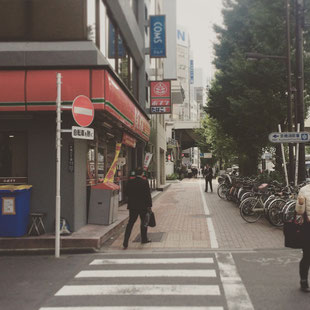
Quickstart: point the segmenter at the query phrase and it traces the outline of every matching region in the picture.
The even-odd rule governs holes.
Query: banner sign
[[[146,171],[148,168],[152,158],[153,154],[151,153],[146,153],[144,162],[143,169]]]
[[[136,139],[129,135],[125,133],[123,134],[122,143],[130,147],[135,148],[136,146]]]
[[[166,58],[166,20],[165,15],[152,15],[154,16],[150,16],[150,57],[153,58]]]
[[[108,58],[114,58],[116,57],[115,48],[115,29],[112,23],[110,21],[109,23],[109,29],[108,48]],[[118,58],[122,58],[126,56],[126,52],[120,35],[119,34],[117,49],[118,47]]]
[[[171,112],[171,82],[170,80],[168,81],[152,81],[150,82],[151,92],[151,114],[170,114]]]
[[[190,62],[190,84],[194,84],[194,60],[191,59]]]
[[[122,144],[120,143],[116,143],[116,148],[115,157],[111,166],[104,180],[104,183],[113,183],[114,181],[114,176],[116,171],[118,159]]]

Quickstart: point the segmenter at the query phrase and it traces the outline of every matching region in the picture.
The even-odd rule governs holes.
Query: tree
[[[263,59],[259,61],[250,61],[245,58],[246,53],[254,51],[269,55],[285,55],[285,13],[283,0],[237,0],[233,1],[227,0],[225,3],[223,27],[215,26],[219,41],[215,46],[215,53],[216,57],[214,63],[217,69],[217,73],[209,91],[206,111],[210,118],[216,121],[219,127],[234,143],[238,154],[240,172],[245,175],[250,175],[257,172],[257,165],[263,148],[269,145],[268,134],[273,131],[277,131],[277,124],[285,125],[287,112],[286,87],[286,68],[285,63],[278,60],[268,59]]]
[[[202,122],[202,127],[196,130],[199,135],[201,139],[197,142],[199,147],[202,152],[208,152],[212,153],[212,158],[220,163],[220,169],[230,167],[237,162],[237,155],[238,153],[233,140],[231,137],[224,133],[218,122],[214,119],[206,115]]]

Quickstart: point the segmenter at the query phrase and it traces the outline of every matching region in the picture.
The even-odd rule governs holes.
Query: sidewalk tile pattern
[[[200,186],[204,190],[204,181],[201,179],[184,179],[182,182],[171,184],[170,188],[154,201],[153,208],[156,218],[157,227],[148,229],[149,232],[164,232],[163,239],[159,242],[154,242],[143,245],[131,242],[139,235],[140,225],[140,219],[136,222],[131,235],[129,246],[130,249],[161,248],[184,249],[211,249],[210,238],[207,223],[207,217],[204,212]],[[213,184],[214,192],[203,193],[205,197],[215,231],[216,238],[220,249],[247,249],[270,248],[283,248],[283,233],[281,228],[276,228],[270,225],[266,219],[261,219],[256,223],[246,223],[240,216],[238,207],[233,203],[220,199],[216,193],[217,183],[214,179]],[[113,243],[110,247],[112,249],[121,248],[124,236],[123,232]]]

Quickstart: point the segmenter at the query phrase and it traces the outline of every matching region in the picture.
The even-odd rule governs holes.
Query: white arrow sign
[[[269,134],[269,141],[273,143],[305,143],[310,141],[310,134],[307,132],[280,132],[282,133],[276,132],[274,132]]]

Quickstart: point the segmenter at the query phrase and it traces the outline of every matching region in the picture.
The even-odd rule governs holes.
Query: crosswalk
[[[187,309],[194,310],[222,310],[226,309],[253,310],[252,304],[233,263],[231,254],[215,254],[201,255],[197,257],[152,254],[146,255],[128,254],[122,257],[104,254],[91,261],[85,269],[78,272],[72,280],[61,288],[55,294],[40,310],[154,310],[183,310]]]

